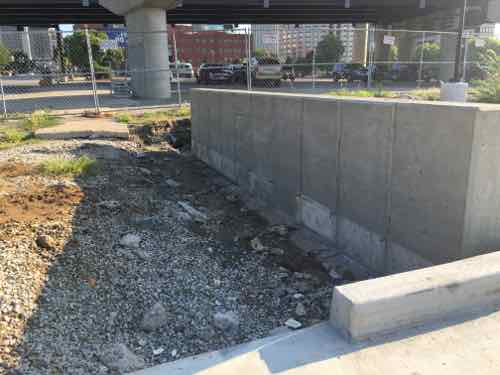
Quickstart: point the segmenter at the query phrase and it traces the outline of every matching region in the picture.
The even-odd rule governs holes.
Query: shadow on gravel
[[[71,219],[65,236],[59,226],[64,224],[64,217],[48,217],[33,233],[39,257],[48,264],[48,273],[34,313],[27,319],[22,340],[14,350],[20,361],[18,368],[4,368],[7,374],[108,374],[123,373],[263,337],[292,317],[308,325],[327,319],[332,286],[320,265],[291,245],[287,233],[277,234],[255,213],[246,209],[230,182],[191,156],[180,156],[176,151],[155,151],[137,152],[90,141],[74,148],[75,156],[87,155],[100,161],[100,174],[75,180],[82,198]],[[233,312],[237,320],[222,325],[214,323],[215,314]],[[283,253],[252,250],[251,241],[257,236],[268,249],[283,249]],[[182,208],[179,202],[184,202],[207,216],[207,220],[200,220]],[[148,316],[154,329],[146,329],[145,316],[159,303],[161,312]],[[75,193],[63,182],[58,188],[62,196]],[[63,201],[54,200],[54,206]],[[304,311],[298,309],[299,301]]]

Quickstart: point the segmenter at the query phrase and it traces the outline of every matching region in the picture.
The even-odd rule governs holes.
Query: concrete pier
[[[175,1],[166,0],[162,1],[146,0],[127,0],[123,1],[109,0],[100,0],[100,4],[115,13],[124,16],[128,30],[128,53],[129,69],[132,79],[132,87],[135,95],[140,98],[149,99],[171,98],[171,88],[169,64],[169,55],[167,25],[167,10],[175,6]]]

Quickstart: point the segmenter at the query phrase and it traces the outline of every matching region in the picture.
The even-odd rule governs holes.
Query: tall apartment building
[[[254,48],[263,48],[274,53],[278,52],[279,56],[283,58],[289,57],[296,58],[302,58],[312,51],[325,36],[330,33],[335,33],[337,37],[341,40],[345,48],[345,52],[342,58],[343,61],[351,61],[353,55],[355,40],[354,36],[355,32],[352,24],[305,24],[303,25],[252,25],[252,35],[254,39]]]

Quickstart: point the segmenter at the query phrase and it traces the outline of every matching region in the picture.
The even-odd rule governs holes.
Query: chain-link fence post
[[[176,36],[176,32],[174,27],[172,33],[173,48],[174,50],[175,67],[176,71],[177,87],[178,103],[180,107],[182,104],[181,86],[179,70],[178,54]]]
[[[252,62],[251,49],[252,51],[251,44],[251,33],[250,28],[247,28],[247,44],[246,42],[247,52],[247,90],[250,91],[252,90],[252,65],[251,67]]]
[[[94,62],[92,48],[91,44],[90,35],[87,27],[85,27],[85,34],[88,53],[88,57],[90,68],[91,80],[92,84],[92,88],[94,100],[95,109],[96,113],[100,113],[100,106],[98,94],[97,89],[97,84],[95,74]]]
[[[426,39],[426,33],[422,31],[422,39],[420,51],[419,62],[419,70],[417,86],[420,88],[422,84],[423,80],[423,72],[424,54]]]
[[[316,88],[316,48],[314,48],[313,51],[313,59],[312,76],[312,87],[314,91]]]
[[[0,76],[0,88],[2,100],[3,109],[3,113],[4,119],[8,119],[7,107],[6,104],[4,88],[3,80]]]
[[[375,48],[376,38],[376,26],[372,26],[374,27],[369,27],[368,33],[369,37],[369,53],[368,70],[368,74],[367,87],[370,88],[372,87],[373,79],[373,69],[375,58],[375,52],[376,46]]]

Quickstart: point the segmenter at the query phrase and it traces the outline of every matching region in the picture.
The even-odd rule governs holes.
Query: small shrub
[[[431,88],[433,89],[428,89],[414,90],[410,92],[409,91],[409,95],[416,98],[421,100],[434,101],[439,101],[440,99],[440,89],[438,88]]]
[[[60,123],[60,119],[43,110],[39,110],[32,113],[28,118],[23,121],[23,129],[30,131],[34,131],[41,128],[45,128],[57,125]]]
[[[0,133],[0,143],[14,144],[18,144],[28,140],[32,138],[32,133],[28,132],[15,128],[8,128],[1,132]]]
[[[398,97],[396,93],[388,91],[384,91],[384,90],[380,88],[375,90],[347,90],[345,89],[329,93],[329,95],[335,96],[350,97],[357,97],[366,98],[370,97],[385,98],[393,98]]]
[[[44,161],[40,166],[40,172],[45,175],[60,176],[81,176],[95,174],[97,173],[98,166],[97,161],[86,156],[81,157],[76,159],[61,159],[57,158]]]

